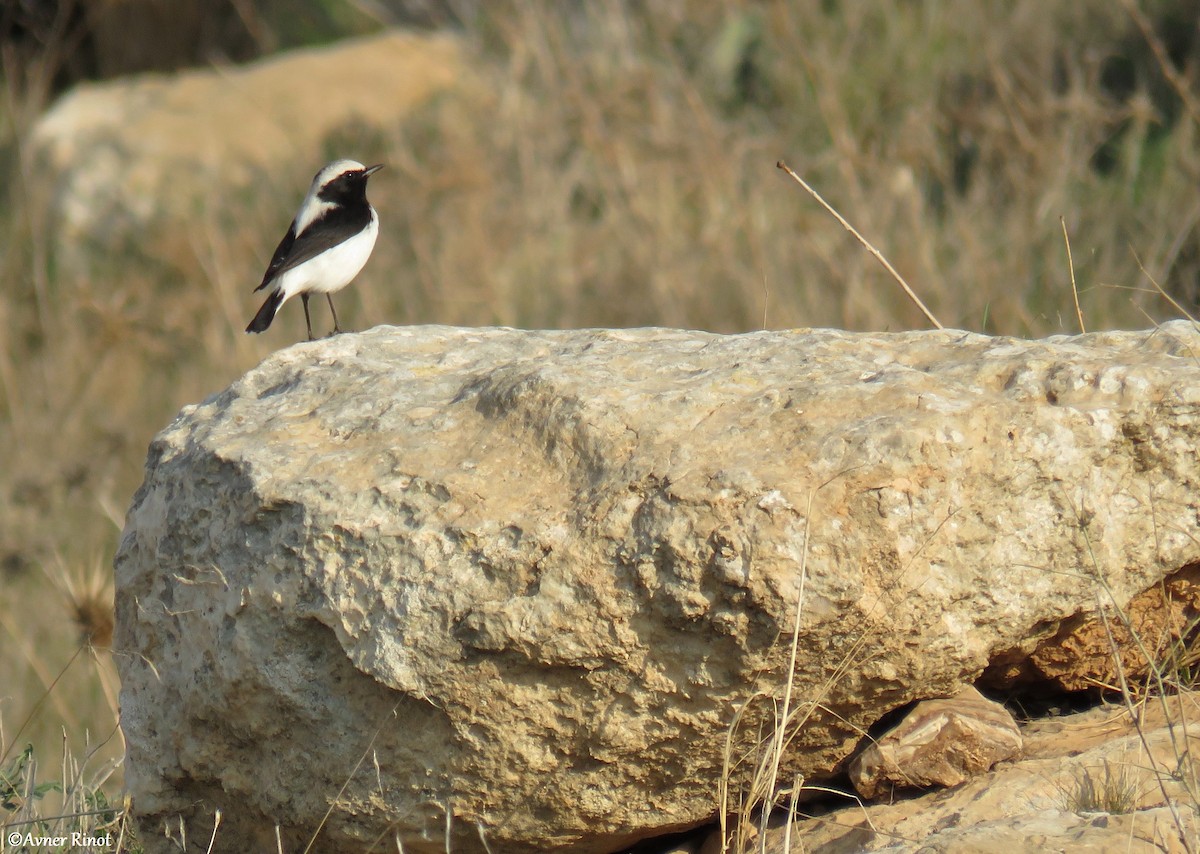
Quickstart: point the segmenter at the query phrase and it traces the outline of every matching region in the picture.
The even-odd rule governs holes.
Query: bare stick
[[[1157,292],[1163,297],[1181,314],[1194,324],[1198,322],[1196,318],[1190,312],[1168,293],[1146,269],[1136,251],[1131,248],[1131,251],[1140,270],[1152,284]]]
[[[798,183],[848,231],[853,235],[866,250],[876,258],[903,289],[907,295],[933,325],[939,329],[945,328],[929,310],[906,282],[879,251],[875,248],[846,220],[813,189],[781,160],[776,165]]]
[[[1060,224],[1063,231],[1066,248],[1069,272],[1076,312],[1081,333],[1086,333],[1085,325],[1080,306],[1079,299],[1073,267],[1073,263],[1068,233],[1065,224],[1064,218],[1060,216]]]
[[[215,838],[222,820],[222,814],[220,809],[216,809],[214,815],[214,824],[210,841],[205,854],[212,854],[215,843]]]

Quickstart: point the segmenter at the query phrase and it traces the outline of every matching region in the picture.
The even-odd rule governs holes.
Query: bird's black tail
[[[277,311],[284,301],[282,290],[277,289],[270,294],[246,329],[246,333],[260,333],[264,331],[270,326]]]

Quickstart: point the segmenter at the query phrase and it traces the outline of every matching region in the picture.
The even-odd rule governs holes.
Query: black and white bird
[[[333,334],[341,332],[330,295],[348,285],[363,268],[374,247],[378,233],[378,215],[365,197],[368,177],[382,168],[382,164],[366,167],[355,160],[343,159],[332,162],[318,172],[287,233],[277,247],[257,291],[272,287],[272,291],[246,329],[247,333],[261,333],[269,327],[281,306],[290,298],[300,294],[304,307],[308,339],[313,340],[308,304],[310,295],[325,293],[334,320]]]

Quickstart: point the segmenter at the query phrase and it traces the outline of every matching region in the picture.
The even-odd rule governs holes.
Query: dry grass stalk
[[[1068,267],[1072,292],[1076,314],[1078,320],[1079,328],[1081,333],[1086,333],[1086,327],[1080,305],[1079,300],[1078,289],[1076,284],[1073,260],[1071,253],[1070,242],[1066,227],[1064,218],[1060,217],[1060,224],[1062,228],[1067,257]]]
[[[900,274],[894,268],[887,259],[846,220],[811,187],[782,161],[778,161],[777,167],[783,170],[807,192],[848,231],[852,234],[859,243],[881,264],[901,287],[909,298],[935,327],[939,329],[945,328],[929,310]]]

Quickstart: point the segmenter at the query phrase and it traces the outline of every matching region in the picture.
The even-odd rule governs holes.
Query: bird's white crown
[[[317,173],[313,181],[313,188],[316,189],[324,186],[340,175],[354,171],[361,171],[366,168],[362,163],[349,159],[339,159],[328,164]]]

